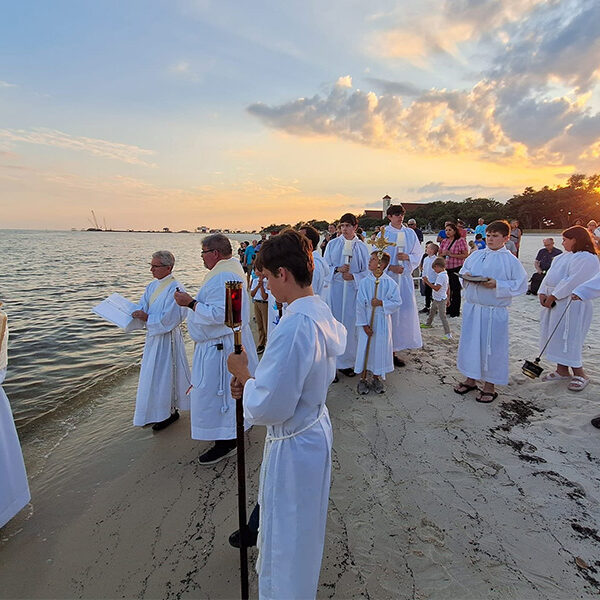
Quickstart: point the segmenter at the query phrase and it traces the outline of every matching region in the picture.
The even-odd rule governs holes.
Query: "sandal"
[[[568,386],[569,390],[578,392],[583,390],[588,385],[590,380],[580,376],[573,376]]]
[[[498,396],[498,392],[487,392],[482,390],[480,394],[476,397],[476,401],[482,403],[490,403],[494,401]]]
[[[469,385],[462,382],[461,381],[458,385],[453,388],[454,392],[460,395],[463,395],[478,388],[479,387],[475,384],[473,385]]]
[[[541,379],[541,381],[545,382],[549,382],[563,380],[571,379],[571,375],[561,375],[557,372],[555,371],[544,375]]]

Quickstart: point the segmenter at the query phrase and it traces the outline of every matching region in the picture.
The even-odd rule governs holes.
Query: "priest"
[[[183,285],[175,279],[172,273],[175,262],[174,254],[165,250],[154,252],[150,264],[150,270],[155,280],[149,284],[132,316],[145,322],[147,333],[140,373],[133,424],[140,427],[153,422],[153,430],[158,431],[164,429],[179,418],[178,409],[189,410],[189,400],[187,394],[191,379],[180,325],[186,317],[187,310],[177,305],[173,296],[176,290],[184,290]]]
[[[227,357],[234,349],[233,331],[225,325],[225,282],[230,281],[247,281],[239,260],[232,258],[232,248],[229,239],[222,234],[212,234],[202,239],[202,256],[204,265],[209,271],[195,299],[186,292],[175,292],[174,297],[179,306],[187,307],[188,312],[187,323],[188,331],[195,344],[192,369],[191,408],[191,438],[198,440],[214,441],[214,445],[197,459],[201,465],[211,465],[234,455],[236,450],[236,428],[235,401],[230,392],[230,375],[227,370]],[[258,361],[252,333],[249,326],[250,318],[250,301],[244,284],[243,288],[242,313],[243,321],[242,340],[248,354],[249,370],[253,373]]]
[[[422,348],[422,340],[417,306],[415,297],[412,273],[420,264],[422,253],[421,245],[414,230],[403,224],[405,209],[400,203],[388,207],[386,214],[390,223],[380,234],[396,245],[385,248],[392,258],[386,272],[399,286],[401,301],[400,309],[392,314],[392,333],[394,357],[394,366],[405,366],[405,360],[396,354],[407,349]]]
[[[369,250],[365,243],[360,240],[356,234],[358,222],[355,216],[349,212],[341,216],[340,223],[341,235],[331,240],[327,245],[324,257],[331,270],[331,276],[328,304],[334,317],[344,325],[347,331],[347,339],[346,348],[343,354],[337,357],[337,369],[346,376],[351,377],[355,375],[354,369],[357,347],[356,322],[356,298],[359,282],[364,278],[368,276]]]
[[[28,504],[30,500],[30,494],[23,457],[8,398],[0,385],[0,528],[4,525]],[[0,384],[4,381],[7,369],[7,363],[8,327],[6,314],[0,310]]]
[[[232,382],[232,393],[238,398],[243,392],[245,417],[250,424],[266,425],[267,432],[259,485],[260,525],[258,540],[259,554],[257,566],[260,600],[301,599],[315,598],[323,552],[331,472],[332,429],[325,402],[329,383],[335,374],[336,358],[343,352],[346,341],[346,330],[332,315],[330,309],[312,290],[311,283],[313,267],[312,251],[306,238],[289,229],[264,243],[258,256],[259,267],[268,279],[270,289],[278,301],[287,303],[287,310],[273,333],[254,378],[249,367],[249,358],[245,350],[241,355],[229,354],[228,367],[235,378]]]

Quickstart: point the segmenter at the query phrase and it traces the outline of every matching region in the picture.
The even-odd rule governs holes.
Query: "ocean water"
[[[0,299],[9,318],[9,369],[3,386],[9,398],[19,431],[24,434],[35,425],[38,431],[42,422],[65,414],[115,385],[138,368],[143,350],[144,332],[125,333],[92,313],[90,308],[112,293],[117,292],[136,302],[152,279],[149,268],[152,252],[161,249],[171,250],[176,258],[174,274],[194,296],[206,272],[200,257],[202,234],[28,231],[0,230],[0,250],[3,260],[0,276]],[[240,240],[249,239],[247,235],[233,235],[234,253]]]

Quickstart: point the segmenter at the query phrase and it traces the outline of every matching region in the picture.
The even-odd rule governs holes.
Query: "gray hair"
[[[152,256],[153,259],[159,259],[163,266],[169,266],[173,267],[175,263],[175,258],[173,254],[169,251],[163,250],[159,250],[161,251],[154,252]]]
[[[216,233],[205,237],[202,241],[202,247],[206,250],[216,250],[224,257],[228,258],[232,256],[232,247],[228,238],[224,235],[220,233]]]

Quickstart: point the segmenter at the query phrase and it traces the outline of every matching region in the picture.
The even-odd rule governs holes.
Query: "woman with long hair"
[[[555,258],[540,287],[538,294],[541,306],[541,317],[540,348],[546,343],[550,335],[554,332],[545,351],[546,359],[557,363],[556,370],[543,377],[543,381],[571,380],[567,388],[572,391],[581,391],[590,383],[582,364],[582,347],[591,323],[593,310],[591,300],[571,302],[571,295],[575,288],[600,272],[600,263],[595,246],[587,229],[578,225],[567,229],[562,233],[565,252]]]
[[[460,315],[461,299],[461,285],[458,274],[465,260],[469,255],[469,249],[465,240],[461,235],[457,225],[450,222],[446,222],[445,232],[447,237],[441,241],[440,245],[439,256],[446,259],[446,270],[448,274],[450,291],[450,303],[447,309],[447,314],[451,317],[457,317]]]

